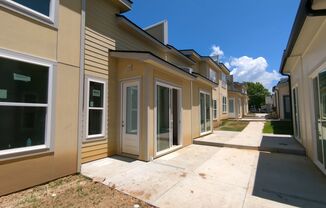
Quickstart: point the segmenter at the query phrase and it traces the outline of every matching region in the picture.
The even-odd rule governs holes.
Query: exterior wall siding
[[[37,57],[55,62],[54,94],[52,107],[54,111],[52,124],[54,133],[50,140],[53,142],[53,150],[13,157],[0,159],[0,195],[6,194],[40,184],[61,177],[77,172],[77,146],[78,118],[79,66],[80,42],[80,37],[81,1],[61,0],[58,9],[58,28],[50,26],[26,16],[4,8],[0,6],[0,24],[2,29],[0,35],[0,47],[11,51],[25,54],[33,57]]]

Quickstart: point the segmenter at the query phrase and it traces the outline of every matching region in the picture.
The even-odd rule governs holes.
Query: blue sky
[[[220,54],[222,62],[225,62],[233,72],[237,81],[257,81],[262,82],[269,90],[276,83],[280,77],[278,71],[283,51],[285,49],[292,26],[299,3],[299,0],[196,0],[176,0],[172,1],[162,0],[134,0],[133,9],[125,15],[141,27],[145,27],[157,22],[167,19],[169,28],[169,43],[180,49],[187,49],[192,48],[203,55]]]

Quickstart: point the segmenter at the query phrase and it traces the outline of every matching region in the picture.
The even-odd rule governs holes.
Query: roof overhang
[[[121,13],[123,13],[131,10],[132,8],[132,4],[134,3],[130,0],[113,0],[113,4],[114,3],[118,6]]]
[[[110,51],[110,57],[124,59],[132,59],[146,63],[156,66],[161,69],[165,70],[165,71],[175,75],[182,76],[182,77],[191,80],[195,80],[196,76],[175,65],[164,60],[150,52],[144,51]]]
[[[134,23],[123,15],[117,14],[117,21],[119,25],[126,27],[136,32],[136,33],[152,43],[158,47],[161,47],[165,52],[171,49],[165,45],[160,41],[150,34]]]
[[[313,38],[317,32],[323,22],[325,18],[326,12],[325,7],[321,9],[321,6],[326,6],[325,1],[315,0],[314,1],[310,0],[301,0],[290,35],[287,45],[286,49],[284,51],[281,62],[280,69],[280,74],[289,74],[290,70],[302,55],[304,54]],[[320,10],[315,10],[317,8]]]
[[[212,87],[218,87],[218,83],[216,83],[208,79],[204,76],[198,73],[194,72],[193,73],[195,76],[196,74],[196,80],[197,80],[202,83],[209,85]]]

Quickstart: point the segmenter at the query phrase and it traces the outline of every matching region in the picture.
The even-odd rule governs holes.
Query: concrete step
[[[302,148],[303,149],[293,148],[286,148],[287,145],[285,144],[280,143],[276,146],[271,147],[269,146],[256,146],[239,144],[235,144],[215,142],[204,141],[194,140],[193,143],[199,145],[203,145],[221,147],[231,148],[242,149],[253,150],[260,151],[276,153],[291,154],[296,155],[300,155],[304,156],[306,155],[306,151]]]

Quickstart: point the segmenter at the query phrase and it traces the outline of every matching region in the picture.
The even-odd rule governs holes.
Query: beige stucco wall
[[[53,106],[54,110],[53,121],[53,151],[37,153],[32,155],[24,155],[20,157],[5,159],[0,159],[0,195],[6,194],[15,191],[46,182],[50,180],[77,172],[77,143],[78,109],[79,77],[80,29],[80,14],[81,8],[80,1],[61,0],[58,13],[59,17],[58,28],[51,27],[28,17],[0,7],[0,25],[2,29],[0,35],[0,47],[13,51],[57,62],[56,69],[54,87],[55,94]]]
[[[298,87],[298,100],[300,124],[301,136],[299,140],[305,147],[308,155],[313,161],[317,161],[315,153],[316,130],[315,121],[314,97],[313,84],[313,78],[317,75],[320,70],[326,69],[326,43],[325,39],[326,35],[326,17],[319,17],[317,18],[309,18],[308,23],[306,20],[305,26],[312,24],[316,24],[316,22],[320,25],[316,31],[309,31],[313,34],[313,38],[309,38],[309,44],[302,53],[301,56],[297,56],[286,65],[286,69],[291,73],[291,83],[292,87]],[[298,40],[303,40],[305,35],[307,31],[303,31],[306,32],[300,35]],[[298,42],[298,47],[302,44]]]

